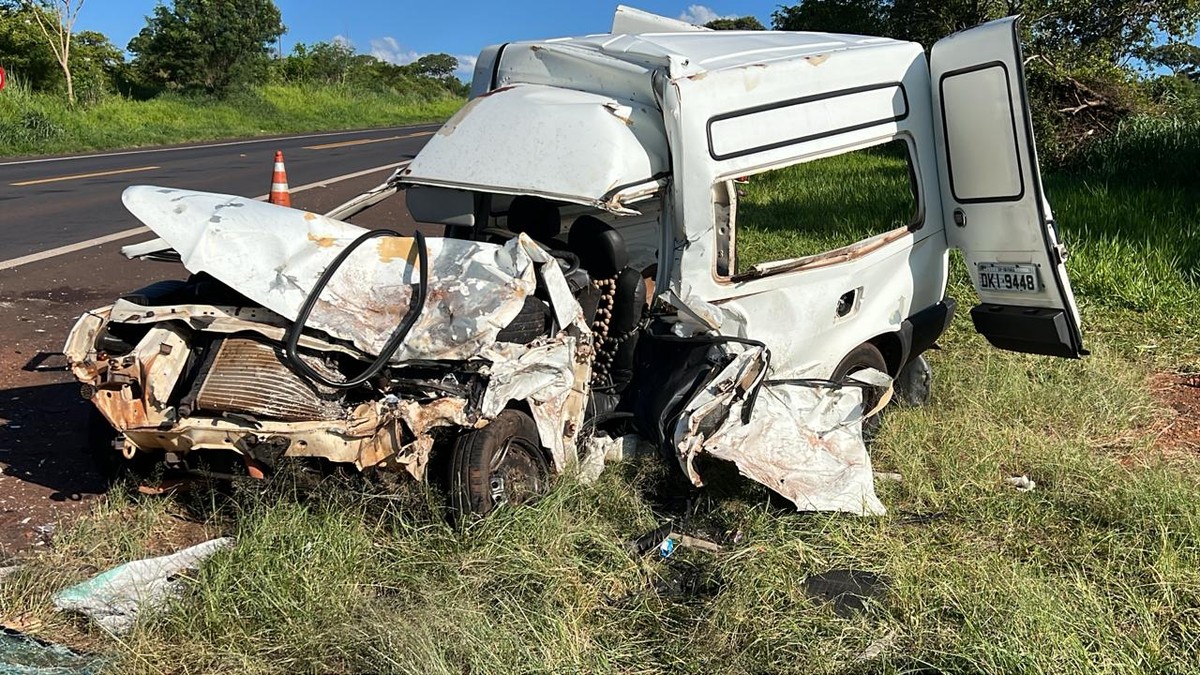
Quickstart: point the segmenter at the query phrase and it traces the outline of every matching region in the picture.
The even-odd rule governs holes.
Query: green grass
[[[748,272],[755,264],[813,255],[851,244],[913,222],[917,207],[911,188],[904,142],[894,141],[886,145],[818,160],[756,175],[745,184],[738,185],[735,269],[738,274]]]
[[[692,526],[717,534],[741,532],[741,539],[716,556],[684,549],[671,560],[629,557],[619,545],[682,509],[668,499],[681,489],[656,458],[617,465],[592,486],[564,477],[550,496],[534,507],[506,511],[457,531],[443,522],[432,497],[416,489],[391,498],[333,484],[302,500],[281,489],[238,492],[233,501],[191,503],[214,530],[230,529],[238,545],[213,557],[179,600],[120,640],[104,637],[84,621],[50,612],[50,593],[99,569],[145,553],[175,526],[176,502],[110,499],[94,513],[63,532],[52,550],[30,556],[20,577],[0,585],[0,621],[19,619],[39,632],[107,653],[112,672],[417,672],[1048,673],[1200,673],[1200,463],[1192,451],[1161,446],[1156,438],[1167,420],[1144,384],[1153,370],[1200,367],[1195,257],[1196,198],[1173,178],[1153,181],[1153,171],[1199,164],[1187,156],[1132,168],[1138,178],[1077,167],[1049,172],[1046,183],[1065,239],[1074,252],[1068,264],[1080,298],[1090,358],[1072,362],[991,350],[960,316],[930,358],[935,373],[935,400],[925,409],[892,409],[871,451],[876,470],[901,473],[902,481],[877,483],[890,515],[880,518],[774,512],[762,488],[731,476],[715,480],[698,504]],[[842,618],[803,591],[807,575],[844,567],[880,573],[890,588],[862,614]],[[967,307],[974,301],[962,263],[955,258],[950,293]],[[1003,479],[1024,473],[1038,482],[1033,492],[1016,492]]]
[[[285,133],[392,126],[429,121],[441,121],[453,114],[464,101],[449,96],[435,99],[371,92],[328,86],[269,85],[223,100],[166,94],[142,102],[111,95],[87,106],[68,107],[58,96],[33,93],[18,85],[0,92],[0,156],[64,153]]]

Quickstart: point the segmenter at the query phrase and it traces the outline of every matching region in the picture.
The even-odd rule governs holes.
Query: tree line
[[[143,99],[165,92],[193,93],[222,97],[253,86],[274,82],[337,85],[426,96],[465,95],[466,86],[455,77],[458,60],[447,54],[429,54],[412,63],[399,66],[356,51],[345,42],[297,43],[287,56],[274,50],[286,29],[279,10],[272,0],[174,0],[156,6],[141,30],[122,51],[100,32],[72,30],[86,0],[0,0],[0,65],[15,79],[36,92],[60,92],[72,103],[93,101],[113,93]]]

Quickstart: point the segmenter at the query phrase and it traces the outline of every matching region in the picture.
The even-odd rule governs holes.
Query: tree
[[[887,0],[805,0],[799,4],[791,6],[780,6],[772,15],[772,22],[775,30],[800,31],[813,31],[869,35],[885,35],[887,30],[890,4]]]
[[[1150,63],[1168,68],[1177,76],[1185,77],[1194,81],[1200,81],[1200,45],[1185,43],[1174,43],[1159,46],[1149,51],[1146,60]]]
[[[214,95],[225,95],[237,86],[264,81],[266,76],[270,45],[286,31],[279,10],[271,0],[174,0],[171,6],[160,4],[147,19],[147,24],[129,44],[128,49],[134,56],[133,67],[145,83],[173,89],[201,90]]]
[[[9,2],[0,1],[0,64],[15,78],[19,78],[34,89],[45,89],[54,79],[58,66],[33,16],[33,12],[42,10],[15,1]]]
[[[715,30],[765,30],[765,28],[759,20],[753,16],[744,16],[733,18],[719,18],[705,24],[705,27]]]
[[[67,97],[70,104],[75,104],[75,98],[70,56],[73,39],[73,27],[85,0],[38,0],[36,7],[33,0],[26,0],[32,13],[62,70],[65,80]]]
[[[84,101],[95,100],[105,93],[113,90],[117,85],[125,66],[124,55],[104,34],[94,31],[79,31],[74,35],[71,56],[72,70],[77,98]]]
[[[420,77],[429,77],[435,79],[444,79],[452,76],[458,67],[458,59],[450,55],[442,53],[424,55],[408,66],[409,71]]]
[[[294,46],[292,54],[283,59],[282,68],[284,77],[289,81],[306,82],[318,82],[326,84],[345,84],[351,75],[355,57],[354,50],[349,44],[336,42],[319,42],[309,45],[298,43]]]

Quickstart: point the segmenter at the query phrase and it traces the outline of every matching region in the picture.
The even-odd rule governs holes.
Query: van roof
[[[698,72],[731,69],[760,64],[771,61],[810,58],[848,50],[883,50],[913,44],[888,38],[815,32],[749,31],[706,31],[632,34],[603,34],[529,42],[512,43],[515,45],[563,45],[593,52],[612,58],[643,63],[648,61],[682,68],[686,72],[671,72],[672,76],[691,75]]]

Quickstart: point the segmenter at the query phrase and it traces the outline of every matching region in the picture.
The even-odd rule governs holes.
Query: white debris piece
[[[749,422],[744,424],[741,417],[749,395],[760,382],[766,363],[763,349],[757,347],[744,349],[689,402],[675,429],[674,441],[683,469],[697,486],[703,483],[693,466],[694,457],[701,452],[735,463],[741,473],[791,500],[802,511],[840,511],[861,515],[883,515],[886,510],[875,494],[871,461],[862,438],[861,423],[864,416],[862,389],[857,386],[827,387],[791,382],[765,383],[759,389]],[[857,380],[885,386],[891,381],[884,373],[869,370],[854,374]]]
[[[1026,475],[1019,475],[1006,478],[1005,483],[1020,492],[1028,492],[1034,490],[1038,484]]]
[[[232,538],[225,537],[207,541],[169,555],[126,563],[100,574],[87,581],[65,589],[56,594],[53,600],[56,608],[63,611],[77,611],[87,615],[108,631],[117,634],[127,632],[134,624],[139,613],[145,609],[159,607],[171,597],[178,594],[181,585],[176,576],[187,570],[194,569],[216,552],[232,544]]]

